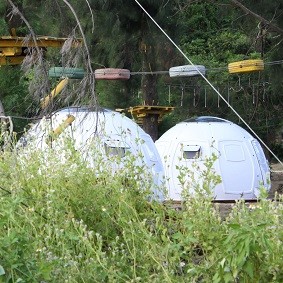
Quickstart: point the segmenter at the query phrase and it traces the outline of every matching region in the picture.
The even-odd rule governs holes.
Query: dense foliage
[[[242,3],[238,1],[215,1],[211,0],[195,1],[176,0],[165,2],[144,0],[140,2],[158,23],[181,48],[195,64],[203,64],[207,69],[207,77],[231,105],[267,144],[281,152],[277,136],[282,128],[282,45],[282,1],[246,1]],[[124,1],[92,1],[68,1],[73,6],[85,34],[91,55],[91,62],[94,69],[106,67],[126,68],[134,72],[168,71],[171,66],[189,64],[133,0],[125,5]],[[96,92],[100,106],[111,108],[126,108],[144,103],[148,104],[169,105],[176,107],[174,112],[165,118],[159,126],[159,135],[177,122],[193,115],[213,115],[239,122],[238,118],[228,105],[200,78],[190,78],[174,79],[164,74],[144,75],[140,74],[131,76],[131,80],[124,82],[106,82],[100,81],[96,83]],[[76,20],[65,1],[32,1],[14,0],[0,3],[0,11],[2,18],[0,24],[2,35],[8,35],[11,28],[15,27],[19,36],[31,33],[18,14],[13,13],[10,3],[14,3],[29,22],[35,34],[66,37],[72,35],[81,36]],[[34,105],[27,107],[25,90],[20,97],[14,89],[15,85],[27,90],[24,80],[20,80],[21,71],[17,67],[13,67],[18,77],[6,76],[6,70],[0,73],[1,80],[6,82],[0,84],[1,100],[8,115],[15,115],[10,101],[18,100],[22,116],[38,115],[38,102],[41,97],[34,100]],[[264,72],[233,75],[228,73],[227,64],[238,60],[262,58],[266,63]],[[48,49],[46,60],[49,66],[65,64],[64,54],[56,49]],[[64,96],[57,106],[62,106],[77,101],[75,96],[81,91],[76,90],[69,100]],[[83,68],[83,60],[72,60],[77,62]],[[78,102],[88,103],[86,99]],[[244,4],[245,11],[239,4]]]
[[[12,130],[21,133],[31,118],[40,114],[40,97],[36,89],[43,80],[34,64],[34,69],[26,70],[20,66],[0,66],[0,99],[4,106],[5,114],[12,117],[14,126],[9,133],[1,132],[0,173],[0,282],[283,282],[283,276],[283,222],[283,202],[270,202],[263,191],[259,202],[251,207],[240,201],[227,210],[213,204],[211,191],[219,179],[211,169],[213,158],[206,160],[207,171],[202,172],[204,187],[190,183],[196,190],[194,197],[185,193],[181,209],[175,209],[171,203],[161,203],[153,199],[151,177],[145,175],[144,166],[134,166],[133,157],[129,155],[124,169],[111,176],[109,169],[113,160],[106,161],[98,151],[91,152],[94,167],[90,168],[77,150],[67,141],[65,151],[57,152],[50,148],[43,152],[39,150],[26,151],[10,145],[10,139],[16,138]],[[165,74],[145,75],[141,72],[168,71],[171,66],[189,64],[133,1],[98,1],[9,0],[0,2],[0,35],[8,35],[14,27],[19,36],[27,36],[32,32],[10,4],[16,5],[37,35],[68,37],[82,37],[75,16],[66,4],[71,3],[82,27],[91,56],[90,61],[93,69],[108,67],[126,68],[138,73],[125,82],[97,82],[95,86],[99,105],[110,108],[124,108],[145,103],[176,106],[175,111],[166,117],[159,126],[159,134],[184,118],[196,115],[214,115],[237,122],[237,118],[228,106],[199,77],[174,79]],[[195,1],[183,0],[165,1],[141,0],[143,5],[195,64],[204,64],[207,69],[207,77],[240,114],[273,149],[282,154],[282,144],[276,138],[276,133],[282,129],[282,53],[283,1],[242,1],[246,8],[263,19],[241,10],[235,3],[240,1]],[[63,50],[49,49],[44,52],[45,67],[64,65],[86,68],[86,51],[71,53],[68,59],[65,45]],[[75,103],[94,103],[82,82],[75,79],[54,103],[53,109]],[[230,75],[227,70],[227,64],[235,60],[261,58],[267,63],[263,72],[246,74]],[[180,182],[188,172],[180,168]],[[56,80],[50,78],[48,87],[56,86]],[[184,192],[188,191],[188,184],[184,184]],[[262,19],[270,20],[270,26]]]
[[[283,205],[266,199],[266,195],[262,194],[262,200],[251,207],[240,201],[229,210],[224,210],[213,204],[211,191],[218,180],[211,168],[214,158],[206,160],[206,169],[203,173],[204,188],[191,184],[196,190],[194,196],[184,193],[184,202],[179,210],[169,203],[165,204],[152,200],[151,190],[152,178],[144,178],[144,167],[134,166],[133,158],[129,156],[125,169],[115,173],[115,179],[109,175],[110,164],[95,150],[88,152],[94,161],[94,167],[90,168],[70,142],[66,141],[66,147],[59,152],[50,148],[45,151],[22,149],[1,151],[0,168],[1,181],[0,192],[0,282],[281,282],[283,278],[282,267]],[[189,174],[180,168],[180,181],[184,174]],[[188,191],[188,185],[184,185],[184,192]]]

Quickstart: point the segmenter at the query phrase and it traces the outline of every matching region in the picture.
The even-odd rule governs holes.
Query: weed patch
[[[249,207],[241,201],[237,202],[229,214],[225,219],[221,218],[219,211],[212,201],[211,191],[220,178],[211,171],[212,159],[206,162],[207,171],[201,172],[203,178],[202,185],[184,183],[184,200],[181,210],[170,209],[161,202],[156,201],[152,195],[152,180],[143,165],[134,165],[133,156],[127,156],[123,166],[112,175],[110,170],[113,160],[107,160],[98,152],[90,152],[94,166],[90,167],[80,154],[68,142],[64,153],[49,149],[43,152],[35,149],[30,151],[18,149],[1,152],[0,165],[1,187],[0,194],[0,282],[283,282],[282,242],[283,232],[282,221],[283,209],[281,196],[277,196],[278,202],[272,202],[263,194],[256,206]],[[190,173],[182,171],[180,177]],[[190,188],[195,190],[194,195],[190,194]]]

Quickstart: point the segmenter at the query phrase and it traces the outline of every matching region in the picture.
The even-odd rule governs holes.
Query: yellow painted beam
[[[9,57],[4,56],[0,56],[0,66],[3,65],[18,65],[22,63],[25,57],[26,56],[7,56]]]
[[[62,47],[65,42],[68,39],[66,38],[44,37],[37,37],[36,39],[36,43],[34,42],[32,38],[21,37],[13,36],[4,36],[0,37],[0,48],[7,47],[36,47],[34,46],[43,47]],[[73,47],[77,47],[81,46],[82,43],[80,39],[78,39],[77,42],[73,43]]]
[[[59,136],[68,126],[72,124],[72,123],[75,119],[76,118],[72,115],[68,115],[66,120],[65,120],[56,128],[49,134],[47,142],[48,144],[54,140],[59,137]]]
[[[59,136],[75,119],[76,118],[72,115],[68,115],[67,119],[62,122],[57,128],[53,130],[53,135]]]
[[[42,99],[41,103],[41,107],[43,108],[47,107],[51,100],[60,93],[67,84],[69,79],[68,78],[64,78],[64,79],[60,81],[58,85],[51,91],[51,93],[44,98]]]
[[[40,48],[55,47],[62,47],[65,42],[66,42],[67,38],[43,37],[36,37],[35,41],[31,38],[24,37],[10,36],[2,36],[0,39],[0,65],[14,65],[21,64],[24,58],[24,48],[32,47],[36,46]],[[83,40],[79,39],[71,45],[74,47],[78,47],[82,45],[82,41]]]
[[[141,105],[137,106],[131,107],[127,109],[129,113],[130,113],[137,119],[138,123],[142,123],[143,118],[149,115],[157,115],[158,117],[158,122],[161,122],[162,118],[164,115],[169,113],[174,110],[174,107],[166,106],[145,105],[144,105]]]
[[[22,54],[22,48],[20,47],[0,47],[0,56],[17,56]]]
[[[142,105],[140,106],[130,107],[128,111],[134,114],[144,114],[142,113],[149,114],[159,114],[168,113],[174,110],[174,107],[164,106],[156,106],[146,105]]]

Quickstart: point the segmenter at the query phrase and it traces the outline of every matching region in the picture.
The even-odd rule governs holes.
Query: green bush
[[[206,161],[206,169],[201,173],[203,177],[202,185],[184,182],[184,200],[181,210],[176,210],[166,204],[151,200],[151,177],[146,175],[144,165],[134,166],[134,156],[128,156],[123,167],[112,177],[109,169],[113,160],[107,160],[97,151],[89,152],[93,157],[93,166],[90,168],[80,153],[73,148],[72,144],[66,141],[66,148],[59,152],[51,148],[44,151],[23,149],[5,150],[1,152],[0,165],[0,282],[283,282],[282,241],[283,234],[282,223],[283,205],[279,202],[272,202],[262,195],[262,200],[251,207],[240,201],[235,204],[230,214],[224,219],[219,209],[212,201],[211,191],[220,178],[212,172],[213,158]],[[188,192],[189,187],[193,187],[196,193],[192,196]],[[180,168],[180,181],[187,172]]]

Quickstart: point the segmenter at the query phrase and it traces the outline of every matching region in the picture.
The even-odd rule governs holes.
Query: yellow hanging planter
[[[228,69],[229,73],[242,73],[251,72],[260,71],[264,70],[264,65],[263,60],[259,59],[253,59],[249,60],[239,61],[228,64]]]

